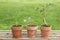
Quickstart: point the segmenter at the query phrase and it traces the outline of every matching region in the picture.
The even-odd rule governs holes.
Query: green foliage
[[[47,8],[52,4],[50,3],[46,4],[44,4],[41,9],[40,11],[42,14],[43,21],[44,25],[48,25],[46,21],[46,16]]]
[[[54,2],[51,0],[51,1],[45,0],[45,1],[41,0],[36,2],[36,1],[32,1],[32,2],[31,1],[27,2],[27,1],[25,1],[24,2],[22,1],[21,0],[19,2],[15,2],[13,1],[13,2],[12,1],[5,1],[5,2],[1,2],[1,0],[0,0],[0,29],[7,30],[7,29],[10,30],[11,29],[11,27],[13,24],[16,24],[17,21],[17,24],[22,24],[23,25],[23,29],[26,29],[26,24],[30,23],[31,22],[32,24],[37,24],[38,25],[38,29],[40,29],[40,26],[43,22],[42,21],[43,18],[42,17],[41,13],[38,11],[41,10],[42,5],[44,5],[44,3],[47,3],[50,2],[51,3],[49,7],[47,7],[47,12],[46,12],[47,14],[46,14],[46,21],[47,21],[47,23],[49,23],[50,25],[52,25],[52,29],[56,30],[57,29],[59,30],[60,29],[60,2],[59,1],[56,1],[54,0]],[[29,17],[31,17],[31,19],[28,20]],[[16,20],[16,19],[18,19]],[[42,3],[43,2],[43,3]],[[26,19],[26,20],[25,19]],[[25,21],[24,21],[25,20]]]

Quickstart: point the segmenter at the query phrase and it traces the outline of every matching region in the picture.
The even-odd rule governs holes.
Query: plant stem
[[[43,21],[46,26],[47,24],[46,19],[45,16]]]
[[[44,14],[43,18],[44,16],[43,21],[46,26],[47,25],[46,18],[46,5],[44,5],[43,8],[43,16]]]
[[[17,19],[18,21],[17,17],[18,15],[17,14],[17,10],[16,12],[16,20],[15,18],[16,22],[16,26],[17,24]]]

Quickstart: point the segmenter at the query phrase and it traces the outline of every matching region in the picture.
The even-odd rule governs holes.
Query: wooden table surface
[[[36,38],[29,38],[27,37],[27,33],[25,29],[22,33],[22,37],[20,38],[12,38],[12,35],[11,30],[0,30],[0,40],[60,40],[60,30],[52,30],[48,38],[42,38],[41,35],[40,31],[38,29]]]

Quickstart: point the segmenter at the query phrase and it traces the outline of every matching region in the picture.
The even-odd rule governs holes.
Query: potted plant
[[[34,24],[33,26],[33,24],[29,24],[28,26],[27,24],[27,34],[29,38],[33,38],[36,37],[37,27],[38,26]]]
[[[13,38],[20,38],[22,33],[22,25],[13,25],[12,28],[12,32]]]
[[[33,24],[32,23],[32,18],[30,16],[27,21],[29,24],[26,26],[27,30],[27,34],[29,38],[33,38],[36,37],[37,29],[37,25]]]
[[[42,10],[39,11],[43,13],[42,14],[44,24],[43,25],[42,24],[40,28],[41,32],[41,36],[44,37],[48,37],[51,30],[51,29],[50,25],[47,24],[46,19],[46,11],[47,5],[44,5],[42,9]]]
[[[16,24],[12,25],[11,29],[12,31],[13,38],[20,38],[22,33],[22,25],[20,25],[16,22],[18,21],[17,16],[18,16],[17,11],[16,12],[17,15],[15,17],[17,18],[15,19],[16,21],[15,20]]]

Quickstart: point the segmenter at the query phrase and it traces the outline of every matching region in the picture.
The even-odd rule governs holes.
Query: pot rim
[[[41,24],[41,27],[53,27],[50,25],[43,26],[46,24]]]
[[[22,27],[22,25],[21,24],[15,25],[17,24],[13,24],[12,27]]]
[[[36,25],[37,27],[37,24],[28,24],[25,26],[30,25]]]
[[[37,27],[39,25],[33,24],[27,24],[26,27]]]

